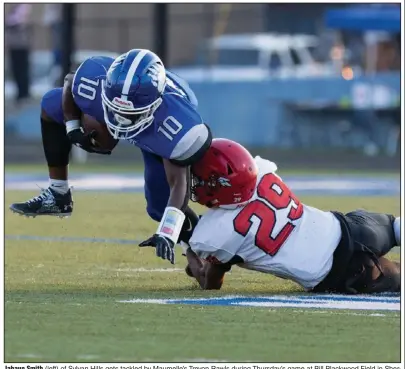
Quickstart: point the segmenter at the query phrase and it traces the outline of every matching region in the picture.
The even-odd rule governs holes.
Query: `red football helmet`
[[[207,151],[201,160],[194,164],[191,168],[192,179],[191,190],[191,199],[207,207],[217,207],[223,205],[235,205],[243,203],[249,200],[253,195],[255,190],[258,172],[256,164],[250,153],[241,145],[231,140],[219,138],[213,140],[211,146]]]

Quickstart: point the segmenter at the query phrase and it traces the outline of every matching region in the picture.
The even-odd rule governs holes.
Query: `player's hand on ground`
[[[85,133],[80,129],[76,129],[69,132],[68,136],[71,142],[77,146],[90,153],[94,153],[108,155],[112,154],[110,150],[105,150],[99,147],[98,146],[95,140],[96,135],[97,137],[97,132],[94,130],[89,133]]]
[[[175,254],[173,241],[161,235],[156,234],[139,244],[140,247],[151,246],[156,248],[156,255],[161,258],[165,260],[169,260],[174,265]]]

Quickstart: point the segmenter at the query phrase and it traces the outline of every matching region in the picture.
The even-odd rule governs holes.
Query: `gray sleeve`
[[[187,166],[192,164],[200,159],[208,149],[210,147],[212,140],[212,135],[208,127],[204,124],[200,124],[195,126],[187,132],[177,144],[174,149],[170,157],[171,161],[178,165]]]

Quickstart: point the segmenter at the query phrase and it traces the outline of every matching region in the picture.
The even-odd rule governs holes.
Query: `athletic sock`
[[[401,234],[400,236],[401,231],[400,227],[401,227],[400,221],[400,217],[397,217],[394,222],[393,225],[393,227],[397,244],[399,247],[401,244]]]
[[[62,180],[50,179],[49,181],[51,189],[60,194],[66,194],[69,190],[69,185],[67,180]]]

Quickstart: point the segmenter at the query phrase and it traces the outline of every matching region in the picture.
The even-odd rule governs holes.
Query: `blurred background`
[[[28,164],[45,163],[42,150],[39,115],[41,97],[48,90],[61,84],[61,77],[88,57],[95,55],[116,56],[133,48],[148,48],[159,54],[167,67],[188,81],[199,99],[199,110],[216,137],[227,137],[248,146],[253,152],[292,168],[343,168],[400,169],[400,70],[401,64],[400,5],[299,4],[37,4],[5,4],[5,164]],[[137,150],[121,142],[111,157],[88,156],[78,149],[73,154],[76,161],[104,162],[108,165],[137,163],[142,160]]]

